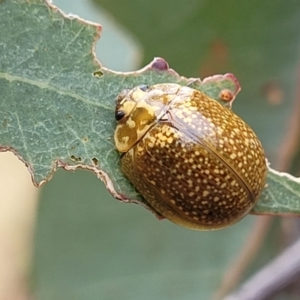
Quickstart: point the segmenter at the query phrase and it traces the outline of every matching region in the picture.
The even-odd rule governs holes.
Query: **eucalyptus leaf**
[[[157,58],[141,70],[129,73],[118,73],[102,67],[94,56],[95,44],[101,33],[101,26],[80,19],[74,16],[67,16],[50,4],[41,0],[26,1],[22,0],[0,1],[0,90],[1,100],[0,151],[13,151],[29,168],[35,185],[39,186],[50,179],[57,167],[62,167],[68,170],[83,168],[93,171],[105,182],[110,192],[117,198],[124,201],[138,202],[147,205],[123,175],[119,166],[119,155],[114,146],[113,139],[115,124],[114,117],[115,99],[122,90],[143,84],[169,83],[191,84],[218,101],[222,91],[229,90],[234,98],[241,88],[233,75],[229,74],[213,76],[202,81],[196,81],[179,76],[163,59]],[[295,214],[299,213],[298,194],[293,192],[293,200],[282,195],[290,195],[290,186],[293,186],[293,191],[299,190],[296,180],[282,176],[270,171],[268,177],[269,185],[254,210],[255,213],[288,213]]]
[[[259,214],[280,214],[278,215],[300,214],[300,179],[283,172],[279,172],[269,168],[269,171],[267,177],[267,183],[266,187],[262,193],[261,197],[257,205],[253,208],[252,213]]]

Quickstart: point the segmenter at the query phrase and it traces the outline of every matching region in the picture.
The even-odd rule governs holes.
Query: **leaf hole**
[[[93,157],[95,158],[92,158],[93,164],[96,166],[98,166],[99,162],[97,158]]]
[[[94,78],[95,77],[98,77],[99,78],[103,76],[103,72],[100,70],[93,73]]]
[[[76,157],[75,155],[71,155],[71,159],[74,161],[78,162],[82,161],[81,157]]]

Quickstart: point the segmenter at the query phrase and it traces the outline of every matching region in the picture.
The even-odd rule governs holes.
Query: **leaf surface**
[[[113,144],[115,98],[124,88],[131,88],[143,83],[148,84],[175,82],[187,85],[194,80],[181,77],[169,67],[163,59],[157,58],[141,70],[130,73],[118,73],[101,67],[94,55],[95,44],[101,33],[101,27],[74,17],[66,17],[61,11],[43,1],[35,0],[29,1],[2,1],[0,8],[0,65],[0,87],[2,103],[0,115],[1,123],[0,138],[2,151],[11,150],[23,160],[29,169],[36,185],[47,182],[58,166],[73,171],[78,167],[92,170],[104,180],[111,193],[118,199],[145,203],[119,169],[119,155]],[[193,86],[203,91],[213,98],[218,99],[220,92],[226,89],[236,95],[240,90],[238,81],[230,74],[212,76],[201,81],[195,81]],[[294,201],[284,198],[277,199],[271,192],[264,192],[261,200],[254,209],[255,213],[299,213],[298,194],[294,193]],[[279,184],[281,192],[290,190],[286,185],[291,179],[283,178],[274,172],[268,176],[269,185],[268,190]],[[300,189],[293,178],[290,184],[294,186],[294,191]],[[264,203],[262,208],[260,203]]]

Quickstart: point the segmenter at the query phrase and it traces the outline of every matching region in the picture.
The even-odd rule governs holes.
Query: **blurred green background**
[[[42,188],[35,241],[33,288],[38,300],[83,299],[144,299],[171,299],[176,300],[211,299],[219,285],[226,270],[244,245],[257,217],[249,216],[232,227],[217,232],[197,232],[178,227],[167,221],[159,221],[148,211],[137,205],[120,203],[109,195],[104,186],[90,171],[67,172],[59,170],[50,182]],[[290,128],[290,119],[300,99],[297,90],[299,51],[300,1],[242,1],[234,0],[222,1],[194,0],[182,1],[178,0],[150,1],[134,0],[130,1],[112,0],[79,1],[55,0],[55,4],[65,12],[77,14],[82,18],[103,24],[103,35],[97,45],[97,56],[102,65],[116,71],[136,70],[148,63],[156,56],[163,57],[181,75],[187,77],[201,77],[230,72],[238,78],[242,87],[242,91],[234,104],[234,111],[249,123],[260,137],[273,167],[283,169],[288,167],[294,156],[285,154],[282,147]],[[283,246],[279,221],[274,222],[257,257],[241,280],[247,278],[275,256]],[[276,299],[293,299],[291,294],[282,292]]]

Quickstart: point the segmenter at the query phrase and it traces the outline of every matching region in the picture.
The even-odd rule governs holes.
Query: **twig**
[[[275,293],[281,290],[288,285],[300,277],[300,238],[295,244],[289,247],[284,251],[275,259],[269,264],[242,285],[240,289],[224,298],[223,300],[264,300],[271,296]]]

